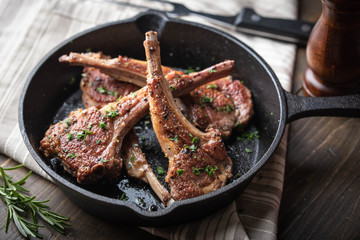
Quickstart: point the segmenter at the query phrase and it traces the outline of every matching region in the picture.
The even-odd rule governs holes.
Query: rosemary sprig
[[[5,232],[7,233],[10,221],[13,220],[13,221],[20,232],[24,237],[32,237],[43,238],[38,232],[39,228],[44,226],[37,224],[37,215],[41,218],[53,228],[61,234],[65,234],[64,228],[63,224],[69,226],[70,224],[66,222],[70,219],[48,210],[49,206],[43,204],[50,200],[40,201],[35,201],[36,196],[28,196],[29,191],[22,186],[31,174],[31,170],[24,178],[17,182],[12,182],[12,177],[6,174],[5,171],[17,169],[23,167],[23,165],[18,165],[18,166],[7,168],[0,167],[0,171],[3,185],[0,185],[0,199],[6,204],[7,210],[7,214],[5,226]],[[25,218],[30,214],[31,218],[30,220]]]

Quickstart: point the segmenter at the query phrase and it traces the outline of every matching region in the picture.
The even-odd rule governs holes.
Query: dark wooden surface
[[[279,217],[279,228],[278,235],[279,239],[360,239],[360,233],[360,119],[350,118],[320,117],[297,120],[290,124],[290,128],[284,190]],[[59,212],[71,218],[72,226],[67,228],[67,237],[62,236],[55,231],[47,229],[39,230],[45,239],[157,239],[150,234],[134,226],[127,226],[105,222],[90,215],[80,209],[75,205],[53,184],[34,174],[27,181],[26,187],[40,199],[51,199],[49,204],[52,210]],[[314,21],[319,17],[321,10],[320,1],[308,0],[300,0],[300,11],[302,20]],[[294,75],[293,92],[302,95],[301,80],[306,66],[305,49],[299,49],[297,53],[296,69]],[[4,234],[5,217],[0,217],[0,239],[22,239],[20,235],[12,223],[7,234]],[[0,166],[11,166],[16,164],[14,161],[0,154]],[[23,176],[27,173],[27,169],[19,169],[12,173],[16,178]],[[5,216],[6,210],[1,206],[0,216]]]

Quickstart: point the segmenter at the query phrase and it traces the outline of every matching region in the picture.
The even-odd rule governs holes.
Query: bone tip
[[[146,39],[146,40],[155,41],[157,41],[157,32],[155,31],[148,31],[148,33],[147,31],[145,35]]]
[[[175,201],[175,200],[171,198],[167,203],[166,206],[168,206],[172,205]]]
[[[60,56],[58,59],[59,62],[65,62],[69,61],[69,56],[65,54],[65,55]]]

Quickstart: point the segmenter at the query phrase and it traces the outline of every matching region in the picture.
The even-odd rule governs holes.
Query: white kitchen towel
[[[73,35],[84,30],[97,25],[134,16],[144,10],[127,6],[118,5],[102,0],[39,0],[35,1],[15,0],[1,0],[0,5],[0,77],[0,152],[23,164],[43,177],[49,178],[34,161],[23,142],[18,125],[18,105],[21,92],[25,82],[31,71],[44,55],[61,42]],[[166,228],[145,229],[156,235],[171,239],[206,239],[210,238],[219,239],[276,239],[277,220],[282,191],[286,152],[286,133],[281,144],[272,158],[262,169],[242,194],[230,205],[221,211],[201,220],[188,224]],[[296,50],[295,45],[282,43],[258,37],[241,34],[214,24],[203,18],[195,16],[184,16],[183,19],[208,25],[230,33],[247,44],[260,54],[269,64],[273,69],[286,90],[290,90]],[[253,7],[259,14],[270,17],[296,18],[297,10],[297,0],[227,0],[221,1],[199,0],[195,1],[177,0],[194,10],[207,12],[222,15],[233,15],[237,13],[244,7]],[[124,0],[123,2],[165,10],[171,9],[168,5],[144,0]]]

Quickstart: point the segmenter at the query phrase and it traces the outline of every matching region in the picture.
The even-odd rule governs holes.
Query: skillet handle
[[[298,96],[288,92],[284,91],[286,100],[287,112],[287,124],[295,120],[306,117],[317,116],[331,116],[354,117],[360,117],[360,94],[354,95],[341,96],[331,97],[308,97]]]

